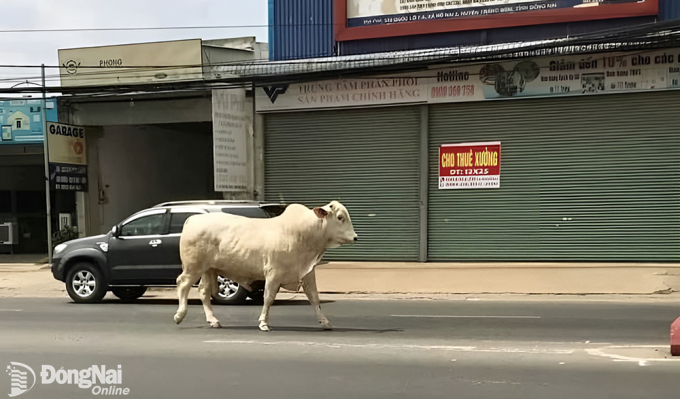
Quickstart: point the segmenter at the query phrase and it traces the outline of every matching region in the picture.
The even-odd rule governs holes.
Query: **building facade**
[[[647,0],[630,6],[628,1],[525,1],[521,0],[477,2],[480,7],[472,7],[469,2],[448,6],[437,6],[438,1],[427,0],[404,2],[389,0],[269,0],[270,60],[286,60],[410,50],[467,45],[484,45],[560,38],[680,18],[680,7],[675,0]],[[463,12],[473,16],[477,12],[489,16],[461,24]],[[416,8],[412,11],[397,9],[404,4]],[[457,13],[460,17],[448,18],[443,14]],[[512,7],[523,11],[513,13]],[[599,7],[584,7],[596,3]],[[488,21],[502,21],[492,25]]]
[[[255,188],[251,180],[238,192],[223,193],[215,184],[215,149],[217,145],[213,138],[213,91],[203,84],[206,80],[226,78],[224,74],[213,74],[212,68],[218,65],[267,58],[267,44],[256,42],[254,37],[212,40],[191,40],[60,50],[62,85],[65,91],[74,93],[60,98],[60,121],[88,128],[88,172],[89,188],[85,200],[87,205],[83,212],[84,227],[88,235],[105,233],[127,216],[162,202],[184,200],[234,198],[251,199]],[[101,61],[112,60],[105,74],[89,72],[87,66],[98,65]],[[79,95],[86,90],[99,91],[106,86],[111,94],[94,97]],[[79,67],[76,71],[68,68],[69,62]],[[156,87],[164,84],[173,86],[165,90]],[[252,120],[252,105],[246,107]],[[249,144],[244,144],[243,152],[249,151]],[[128,89],[134,93],[123,94]]]
[[[366,71],[343,79],[299,79],[293,83],[269,82],[258,89],[256,103],[263,120],[265,198],[270,201],[301,202],[315,206],[333,198],[342,201],[350,211],[361,242],[351,247],[326,253],[330,260],[391,261],[675,262],[680,259],[679,162],[674,153],[663,159],[655,156],[677,145],[678,123],[674,110],[680,101],[680,51],[677,47],[624,49],[625,30],[604,34],[606,42],[593,33],[608,28],[653,29],[654,21],[675,17],[676,8],[667,2],[601,2],[590,7],[573,7],[581,2],[549,2],[548,9],[521,11],[537,2],[507,1],[505,19],[496,17],[500,6],[489,0],[486,8],[440,6],[424,0],[416,11],[400,13],[406,22],[398,22],[391,1],[335,1],[333,10],[335,54],[364,54],[360,56],[328,58],[328,62],[349,63],[373,59],[376,65],[389,54],[369,54],[388,49],[414,50],[388,55],[410,57],[423,47],[448,47],[460,59],[463,51],[479,51],[469,44],[500,43],[495,57],[492,49],[487,59],[407,64],[382,73]],[[271,47],[274,58],[289,59],[320,52],[289,46],[294,37],[276,37],[281,27],[275,24]],[[303,2],[273,1],[273,18],[287,22],[300,13]],[[572,33],[577,28],[584,33],[583,46],[561,47],[565,29]],[[520,41],[529,39],[544,46],[541,50],[511,52],[513,39]],[[498,152],[497,170],[484,163],[484,151]],[[546,44],[537,39],[560,36]],[[475,15],[466,20],[456,15]]]
[[[2,130],[0,137],[0,226],[0,253],[47,253],[46,195],[43,141],[43,100],[24,97],[0,100],[0,123]],[[59,213],[66,214],[75,213],[75,199],[71,193],[53,193],[51,198],[56,210],[53,221],[56,226]],[[45,111],[47,121],[55,122],[57,118],[56,99],[48,99]]]

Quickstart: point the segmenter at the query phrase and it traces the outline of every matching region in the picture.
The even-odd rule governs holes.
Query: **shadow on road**
[[[143,298],[131,301],[124,301],[117,299],[107,299],[103,300],[98,304],[115,305],[135,304],[142,305],[178,305],[178,299],[162,298],[150,298]],[[273,306],[310,306],[310,302],[305,299],[288,299],[284,300],[276,300]],[[249,300],[242,304],[222,305],[213,302],[213,306],[256,306],[260,307],[264,304],[262,300]],[[203,305],[199,299],[189,299],[188,304],[191,305]],[[336,301],[326,300],[321,300],[320,303],[323,304],[333,303]],[[97,304],[88,304],[92,306]],[[70,302],[74,304],[76,302]]]
[[[331,330],[325,330],[320,327],[307,327],[285,326],[271,326],[272,332],[269,333],[261,332],[256,324],[249,326],[223,326],[218,329],[214,329],[207,325],[181,327],[179,328],[188,330],[195,329],[205,329],[219,331],[219,330],[246,331],[254,331],[260,333],[264,336],[268,334],[279,332],[294,332],[317,333],[324,333],[328,334],[337,333],[350,333],[355,332],[376,333],[380,334],[384,333],[399,332],[403,332],[403,329],[379,329],[357,328],[349,328],[335,327]]]

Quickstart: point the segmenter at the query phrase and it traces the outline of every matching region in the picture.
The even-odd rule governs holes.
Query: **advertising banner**
[[[430,82],[428,103],[469,101],[516,97],[572,95],[582,95],[649,90],[680,88],[680,48],[639,53],[615,53],[530,59],[465,67],[435,70]]]
[[[279,85],[257,88],[257,109],[261,112],[294,109],[309,109],[415,103],[445,103],[479,101],[510,98],[590,95],[680,88],[680,48],[644,52],[540,57],[501,62],[466,65],[455,67],[433,67],[428,71],[397,75]]]
[[[336,0],[336,24],[335,39],[339,41],[433,33],[441,32],[484,29],[601,19],[654,15],[658,13],[658,0]],[[398,25],[408,24],[408,31],[400,30]]]
[[[469,189],[492,188],[500,188],[501,154],[501,142],[480,142],[476,143],[444,144],[439,147],[439,189]]]
[[[28,99],[12,99],[10,100],[0,100],[0,146],[7,145],[24,144],[42,144],[44,139],[43,130],[42,110],[43,100]],[[56,99],[47,99],[45,113],[48,121],[57,121],[57,116]]]
[[[51,163],[78,165],[87,165],[86,138],[86,133],[85,128],[78,126],[62,124],[61,123],[47,122],[47,130],[49,159]]]
[[[445,0],[352,0],[348,2],[347,13],[349,27],[440,19],[461,18],[479,16],[497,16],[505,14],[547,10],[556,10],[568,8],[589,8],[604,5],[608,5],[632,3],[644,3],[644,1],[632,0]]]
[[[371,104],[391,104],[421,102],[427,101],[427,80],[416,75],[400,76],[378,77],[362,79],[351,79],[331,80],[316,82],[277,85],[258,88],[256,102],[259,111],[273,111],[281,109],[292,109],[340,107],[357,106]]]
[[[246,191],[248,187],[247,141],[248,117],[246,109],[245,88],[213,90],[212,95],[213,131],[214,175],[214,184],[216,192],[235,192]]]

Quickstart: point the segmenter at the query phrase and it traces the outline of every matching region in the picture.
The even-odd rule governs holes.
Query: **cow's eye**
[[[344,218],[345,217],[339,216],[338,219],[340,222],[343,222]]]

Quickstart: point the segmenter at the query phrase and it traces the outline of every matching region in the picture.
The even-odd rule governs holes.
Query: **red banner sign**
[[[445,1],[431,0],[334,0],[335,41],[344,41],[448,32],[560,23],[657,15],[659,8],[659,0],[449,0]]]
[[[479,143],[442,144],[439,150],[439,189],[464,189],[487,188],[500,188],[501,142],[481,142]]]

